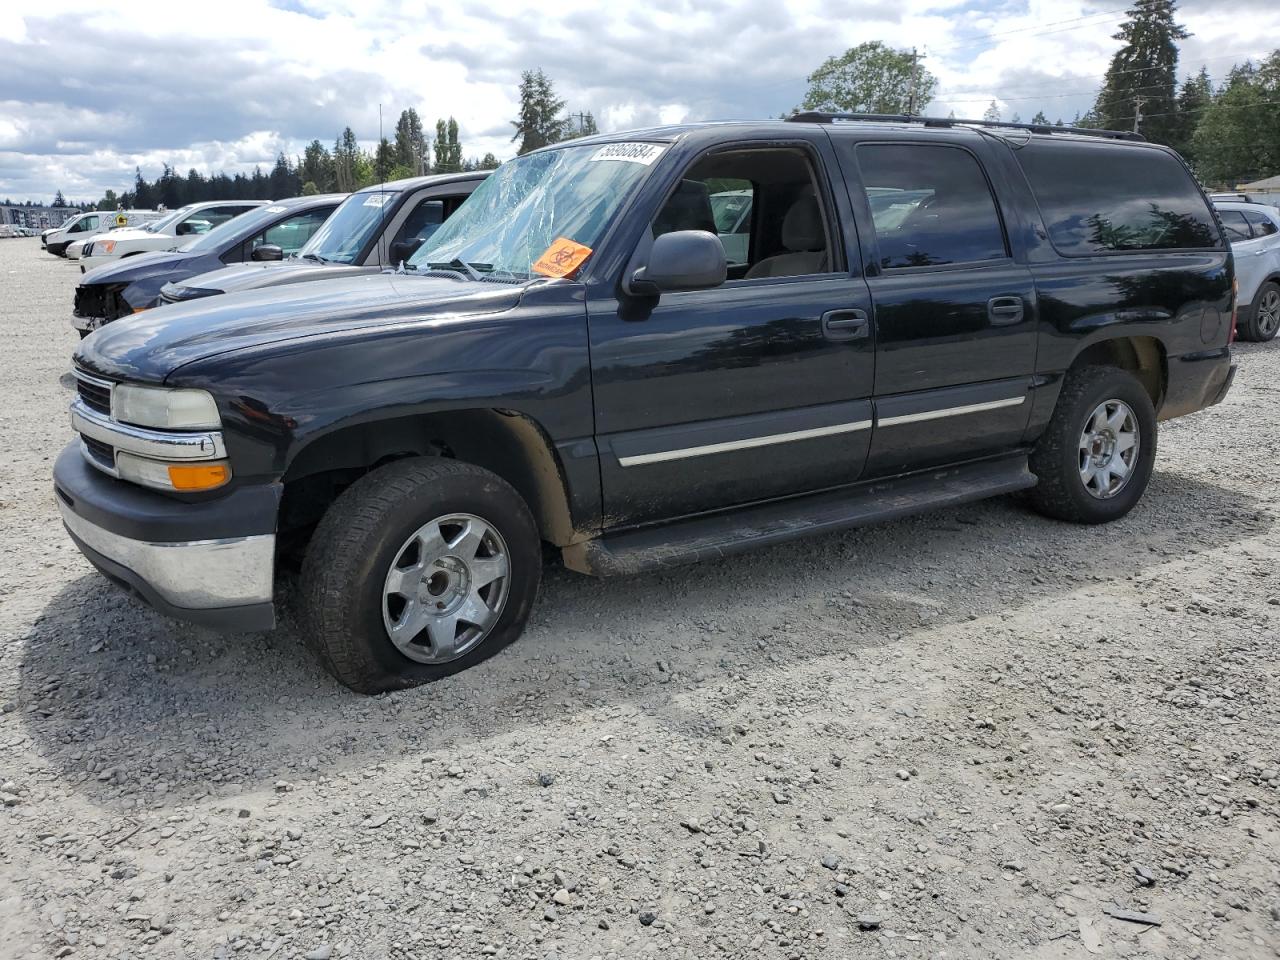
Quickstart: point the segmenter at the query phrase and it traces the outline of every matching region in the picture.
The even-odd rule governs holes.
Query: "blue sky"
[[[825,2],[624,0],[554,9],[534,3],[441,4],[370,0],[122,0],[8,0],[0,6],[0,197],[50,199],[59,188],[70,198],[89,200],[129,186],[135,165],[153,177],[167,160],[180,170],[246,170],[270,164],[279,150],[296,155],[313,136],[329,144],[347,124],[367,143],[377,139],[379,102],[391,128],[400,109],[414,106],[427,122],[452,114],[459,120],[465,154],[509,157],[519,72],[543,66],[572,110],[591,110],[606,131],[669,121],[776,116],[801,101],[807,74],[825,59],[867,39],[920,50],[942,85],[929,113],[979,117],[994,98],[1007,118],[1029,119],[1037,110],[1066,121],[1089,107],[1116,43],[1112,38],[1128,4],[1111,1],[949,2],[933,0]],[[1236,62],[1265,55],[1280,44],[1280,4],[1270,0],[1186,0],[1179,16],[1194,35],[1183,43],[1181,73],[1195,72],[1203,64],[1219,78]]]

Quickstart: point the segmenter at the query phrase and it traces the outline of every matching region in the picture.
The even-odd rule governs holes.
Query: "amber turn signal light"
[[[223,485],[231,478],[231,471],[227,464],[173,464],[168,466],[168,474],[170,482],[176,491],[195,492],[214,489]]]

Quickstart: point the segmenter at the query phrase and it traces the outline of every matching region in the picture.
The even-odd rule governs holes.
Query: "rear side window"
[[[1227,238],[1232,243],[1251,239],[1250,227],[1243,213],[1237,211],[1219,210],[1219,217],[1226,232]]]
[[[971,263],[1001,259],[1008,256],[1002,225],[989,184],[975,156],[962,148],[943,145],[861,143],[854,151],[878,240],[880,266],[885,269]]]
[[[1026,175],[1054,247],[1064,256],[1084,256],[1121,251],[1215,248],[1221,246],[1211,213],[1189,173],[1173,156],[1157,150],[1107,144],[1034,141],[1013,152]]]
[[[1243,215],[1252,228],[1253,237],[1258,238],[1274,235],[1280,230],[1272,220],[1264,214],[1257,211],[1250,210],[1243,211]]]

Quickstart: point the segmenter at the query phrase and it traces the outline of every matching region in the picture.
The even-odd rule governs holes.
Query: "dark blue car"
[[[345,193],[286,199],[256,208],[226,222],[184,244],[178,250],[139,254],[86,272],[76,290],[72,323],[83,337],[103,324],[159,304],[159,292],[166,283],[181,280],[235,263],[278,260],[297,252],[343,201]]]

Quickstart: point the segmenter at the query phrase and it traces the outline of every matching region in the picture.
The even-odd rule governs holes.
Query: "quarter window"
[[[1248,210],[1241,212],[1252,228],[1253,237],[1257,238],[1274,235],[1280,232],[1280,228],[1271,218],[1259,211]]]
[[[991,189],[976,158],[963,148],[930,144],[886,144],[864,143],[856,147],[856,156],[879,247],[879,263],[882,268],[924,267],[1005,259],[1008,253],[1002,225]]]
[[[1219,215],[1227,235],[1228,240],[1233,243],[1247,240],[1251,237],[1249,225],[1244,215],[1238,211],[1220,210]]]
[[[1034,140],[1013,152],[1027,177],[1054,247],[1065,256],[1087,256],[1110,252],[1161,249],[1206,249],[1220,246],[1213,220],[1204,198],[1187,170],[1174,156],[1153,148],[1106,143]]]

